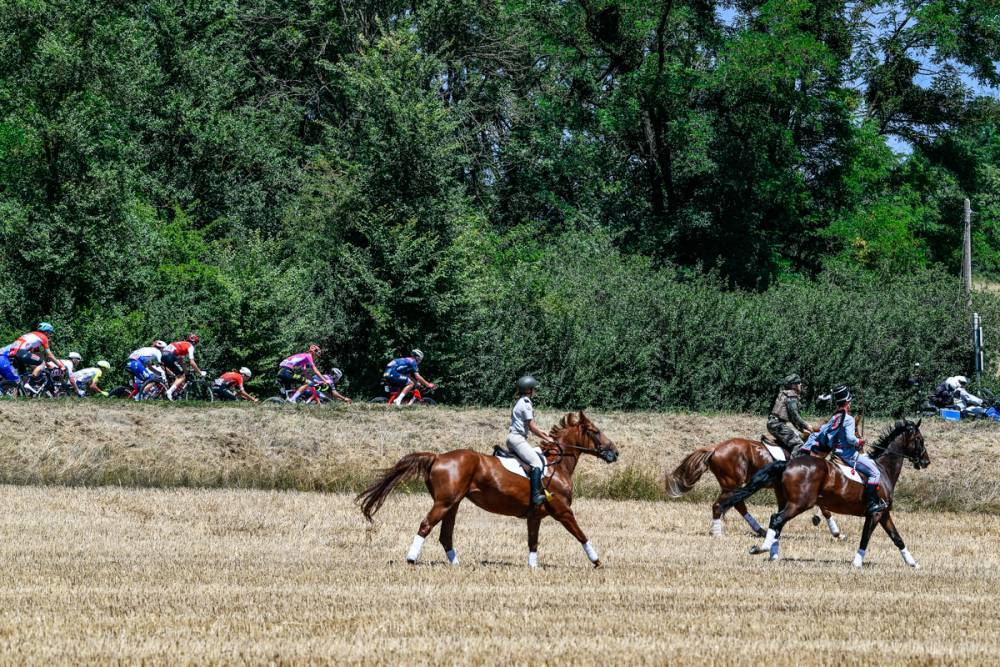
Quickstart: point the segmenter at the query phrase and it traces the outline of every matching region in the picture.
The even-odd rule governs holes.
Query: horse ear
[[[566,424],[569,426],[575,426],[577,422],[576,421],[574,413],[568,413],[565,418]]]
[[[578,412],[579,416],[579,420],[578,420],[580,424],[590,424],[589,420],[586,416],[582,410]]]
[[[922,422],[922,416],[915,425],[915,429],[919,430],[920,426]]]

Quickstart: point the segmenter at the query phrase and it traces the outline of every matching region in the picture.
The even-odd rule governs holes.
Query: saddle
[[[530,466],[526,465],[517,457],[509,452],[501,446],[495,446],[492,455],[497,458],[504,468],[513,473],[526,478],[529,476]],[[551,474],[544,454],[540,448],[534,446],[533,451],[538,457],[543,467],[543,475],[548,476]]]
[[[844,476],[853,481],[864,484],[866,478],[853,467],[849,465],[842,459],[834,455],[829,458],[829,460],[838,467],[840,471]]]
[[[761,435],[760,440],[761,444],[766,448],[775,461],[784,461],[788,460],[788,453],[782,446],[770,439],[765,435]]]

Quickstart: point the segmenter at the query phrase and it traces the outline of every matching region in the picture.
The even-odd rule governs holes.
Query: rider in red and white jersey
[[[14,341],[9,347],[8,356],[10,361],[17,369],[19,373],[24,373],[31,369],[31,384],[35,381],[45,366],[43,357],[36,352],[44,352],[44,357],[56,364],[60,368],[64,367],[63,362],[57,359],[49,347],[49,341],[48,336],[54,333],[54,327],[49,322],[42,322],[36,331],[24,334]]]
[[[196,333],[190,333],[185,340],[172,343],[165,348],[162,354],[162,364],[176,376],[172,385],[167,391],[167,398],[173,401],[173,395],[180,387],[186,379],[186,374],[181,360],[186,359],[189,365],[204,378],[207,373],[197,365],[194,357],[195,351],[195,345],[201,340]]]

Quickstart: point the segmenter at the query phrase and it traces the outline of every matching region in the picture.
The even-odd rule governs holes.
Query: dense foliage
[[[0,270],[0,331],[7,340],[43,317],[58,325],[55,347],[121,360],[135,346],[195,329],[204,335],[203,356],[216,368],[246,363],[265,377],[280,358],[314,339],[331,351],[324,361],[345,368],[353,393],[375,391],[382,365],[396,345],[421,345],[451,401],[502,403],[517,372],[540,372],[554,402],[623,407],[761,408],[779,376],[793,368],[821,387],[841,378],[866,385],[884,408],[916,359],[939,371],[968,368],[968,307],[951,278],[959,263],[962,198],[974,201],[976,271],[1000,277],[1000,103],[979,87],[1000,85],[1000,14],[993,0],[743,0],[517,1],[332,2],[257,0],[106,2],[91,0],[0,0]],[[1000,322],[1000,309],[984,294],[979,308]]]

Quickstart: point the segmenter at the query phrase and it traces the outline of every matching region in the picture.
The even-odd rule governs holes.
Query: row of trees
[[[547,375],[558,401],[634,407],[705,404],[703,391],[660,389],[679,370],[650,336],[696,337],[695,323],[666,312],[697,305],[671,297],[699,284],[698,300],[793,312],[819,291],[844,290],[877,310],[887,280],[930,270],[920,289],[951,303],[940,274],[958,268],[961,198],[974,200],[977,271],[1000,274],[1000,104],[972,88],[999,84],[1000,18],[991,0],[807,1],[632,0],[628,2],[456,0],[353,2],[226,0],[130,2],[2,0],[0,8],[0,270],[0,326],[8,336],[44,317],[59,325],[62,339],[86,352],[121,358],[136,344],[194,329],[202,332],[211,364],[247,364],[262,372],[312,339],[327,347],[359,391],[374,390],[384,359],[398,345],[421,345],[436,376],[446,378],[454,400],[501,402],[512,376],[527,369]],[[703,381],[727,383],[712,407],[749,407],[771,387],[762,370],[747,386],[709,374]],[[775,341],[747,364],[774,374],[805,362]],[[948,332],[965,323],[965,304],[956,302]],[[698,361],[714,369],[725,343]],[[953,364],[966,359],[933,344]],[[930,353],[917,340],[907,357]],[[938,308],[923,298],[914,308]]]

